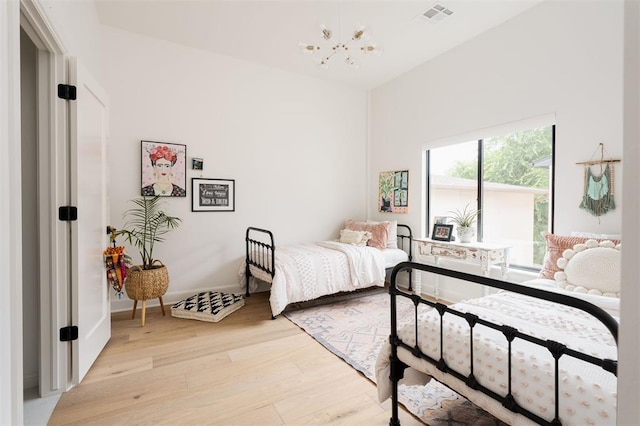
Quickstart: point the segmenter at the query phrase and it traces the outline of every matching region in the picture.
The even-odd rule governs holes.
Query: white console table
[[[509,250],[510,246],[506,245],[471,242],[473,243],[467,243],[440,241],[429,239],[414,238],[417,253],[421,256],[432,256],[437,266],[441,258],[475,264],[479,266],[483,274],[488,277],[492,265],[499,265],[501,269],[502,278],[505,279],[509,268]],[[435,297],[439,298],[439,287],[436,282],[436,292]]]
[[[508,255],[510,246],[504,245],[481,243],[461,243],[453,241],[451,242],[414,238],[417,246],[417,252],[423,256],[433,256],[437,264],[440,257],[459,261],[478,264],[485,276],[489,276],[491,265],[501,265],[502,277],[505,278],[509,265]]]

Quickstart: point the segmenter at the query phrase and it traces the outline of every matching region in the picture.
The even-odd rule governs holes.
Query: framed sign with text
[[[192,178],[192,212],[210,212],[235,211],[235,180],[223,179]]]

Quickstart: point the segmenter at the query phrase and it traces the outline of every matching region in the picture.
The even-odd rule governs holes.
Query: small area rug
[[[390,296],[384,291],[375,291],[371,294],[362,294],[355,298],[319,304],[309,307],[293,307],[284,312],[284,316],[302,329],[330,351],[345,361],[375,383],[375,364],[379,350],[390,335]],[[432,379],[426,386],[399,386],[399,401],[412,414],[428,425],[504,425],[504,424],[460,395]],[[408,302],[398,306],[399,317],[406,311],[409,315],[413,310],[413,305]]]

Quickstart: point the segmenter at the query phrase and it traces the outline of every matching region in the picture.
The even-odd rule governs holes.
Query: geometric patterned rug
[[[380,348],[388,339],[390,332],[390,298],[386,290],[370,293],[362,293],[358,296],[331,302],[324,301],[314,306],[303,305],[291,306],[282,314],[315,339],[327,349],[342,359],[375,383],[375,364]],[[432,379],[427,385],[410,386],[400,385],[399,390],[399,401],[411,413],[427,425],[505,425],[503,423],[450,389]],[[412,312],[413,304],[398,305],[398,317],[402,319],[402,311]]]

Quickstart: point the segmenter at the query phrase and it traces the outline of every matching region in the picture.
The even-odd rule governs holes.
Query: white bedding
[[[589,314],[567,307],[508,292],[501,292],[489,296],[455,304],[458,311],[473,312],[486,319],[499,324],[506,324],[543,339],[549,339],[565,343],[568,347],[600,357],[617,360],[616,345],[608,330]],[[611,373],[564,355],[560,360],[560,418],[563,425],[616,425],[616,377]],[[512,345],[512,383],[514,396],[520,405],[551,421],[554,413],[553,358],[549,351],[516,338]],[[474,375],[481,384],[505,396],[507,383],[507,359],[506,340],[501,333],[477,325],[474,331]],[[470,400],[510,425],[533,424],[530,420],[512,412],[478,391],[471,390],[452,376],[444,375],[431,364],[423,360],[415,358],[403,348],[398,348],[398,356],[403,362],[414,369],[427,374],[465,395]],[[468,326],[465,320],[445,314],[445,344],[444,357],[448,365],[465,375],[469,373],[468,348],[469,343]],[[422,352],[434,358],[439,359],[439,314],[430,308],[420,315],[419,340]],[[390,396],[389,367],[390,344],[386,343],[377,358],[376,371],[379,398],[382,402]],[[398,336],[408,345],[415,345],[413,320],[399,328]],[[590,302],[600,305],[604,309],[615,312],[618,299],[592,296]],[[543,288],[551,283],[537,282],[530,285]],[[415,378],[415,371],[408,375]]]
[[[278,247],[275,253],[275,273],[273,278],[268,274],[252,266],[250,269],[253,276],[267,282],[271,282],[270,304],[273,316],[280,314],[288,304],[316,299],[321,296],[373,286],[383,286],[385,278],[385,259],[381,250],[366,246],[362,247],[331,241],[290,245]]]
[[[405,250],[399,249],[388,248],[381,251],[384,257],[385,261],[385,268],[391,268],[398,264],[402,262],[408,261],[408,254]]]

